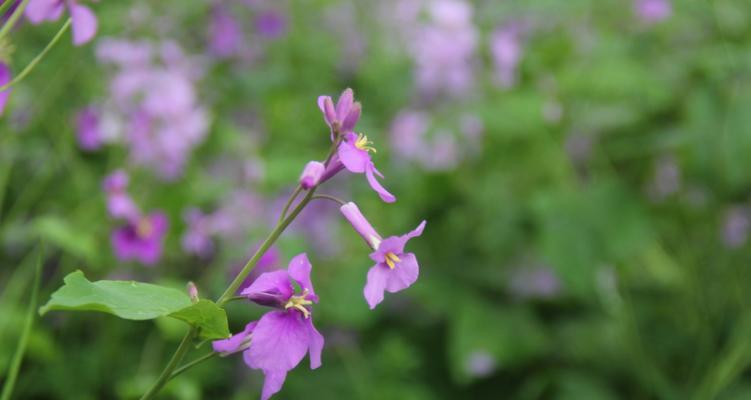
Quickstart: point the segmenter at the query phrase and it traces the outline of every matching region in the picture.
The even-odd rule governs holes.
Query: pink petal
[[[289,276],[297,282],[303,289],[307,289],[311,295],[315,296],[315,292],[310,277],[312,266],[308,259],[306,254],[302,253],[294,257],[290,262],[288,268]]]
[[[289,280],[289,275],[287,271],[281,270],[261,274],[250,286],[241,291],[241,295],[246,296],[251,300],[260,304],[265,305],[275,306],[281,301],[286,301],[293,293],[293,289]]]
[[[366,176],[371,188],[375,190],[383,201],[389,203],[396,202],[396,197],[386,190],[374,176],[375,169],[371,162],[366,168],[365,172]]]
[[[307,320],[298,312],[273,311],[265,314],[259,321],[253,332],[252,344],[244,354],[244,361],[252,368],[261,369],[265,371],[287,371],[296,367],[308,351],[310,343],[310,338]]]
[[[11,81],[11,72],[9,67],[4,63],[0,62],[0,85],[4,85]],[[9,96],[11,91],[10,88],[0,92],[0,115],[2,115]]]
[[[287,371],[264,371],[265,377],[262,392],[261,400],[267,400],[274,394],[280,391],[286,379]]]
[[[342,123],[342,129],[341,127],[342,132],[352,132],[361,115],[361,104],[358,102],[351,107],[347,114]]]
[[[324,339],[322,335],[317,331],[312,322],[312,319],[308,319],[309,338],[310,348],[309,346],[310,366],[311,369],[315,369],[321,366],[321,355],[324,344]]]
[[[257,324],[257,321],[253,321],[246,325],[243,331],[233,335],[229,338],[221,340],[216,340],[212,342],[212,347],[215,352],[226,353],[233,353],[242,350],[242,346],[247,336],[251,334]]]
[[[367,166],[370,161],[370,157],[367,151],[357,148],[354,143],[354,141],[346,140],[339,145],[338,154],[340,160],[347,170],[354,173],[361,173],[365,172]]]
[[[63,4],[62,0],[30,0],[25,9],[24,13],[29,21],[33,24],[38,24],[46,20],[55,20],[59,18],[63,10]]]
[[[401,254],[400,257],[401,261],[397,263],[394,269],[387,271],[389,272],[385,286],[385,290],[391,293],[394,293],[405,289],[412,285],[417,279],[419,275],[419,266],[416,258],[413,253]]]
[[[346,118],[349,111],[352,106],[354,101],[354,97],[353,92],[351,88],[347,88],[341,95],[338,100],[336,107],[336,113],[338,121],[342,121]]]
[[[383,264],[376,264],[368,271],[366,284],[363,293],[366,300],[370,308],[373,309],[384,299],[384,292],[388,278],[389,268]]]
[[[78,3],[71,2],[69,6],[69,11],[71,15],[72,22],[73,40],[74,45],[79,46],[91,40],[97,32],[97,20],[95,14],[87,7],[76,4]]]

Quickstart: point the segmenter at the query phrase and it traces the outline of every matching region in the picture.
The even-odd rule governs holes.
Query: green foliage
[[[227,320],[226,311],[210,300],[200,299],[199,301],[190,306],[169,314],[168,316],[181,320],[191,325],[199,328],[199,337],[206,340],[226,338],[230,336]]]

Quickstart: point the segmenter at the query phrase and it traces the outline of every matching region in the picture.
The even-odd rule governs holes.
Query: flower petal
[[[286,379],[287,371],[264,371],[265,376],[264,383],[262,391],[261,400],[268,400],[271,396],[280,391]]]
[[[262,305],[272,306],[276,306],[288,300],[293,293],[293,289],[289,280],[289,275],[287,271],[281,270],[261,274],[250,286],[241,291],[241,295],[248,297],[248,299]]]
[[[357,148],[354,143],[354,140],[346,140],[339,144],[338,155],[340,160],[347,170],[354,173],[362,173],[366,171],[366,167],[370,162],[370,157],[367,151]]]
[[[354,100],[353,90],[351,88],[347,88],[347,89],[343,91],[337,102],[336,107],[336,114],[339,121],[342,121],[346,118],[349,111],[353,104]]]
[[[349,222],[355,230],[366,242],[370,247],[375,249],[382,239],[381,237],[361,212],[355,203],[349,202],[340,207],[340,211]]]
[[[307,352],[310,345],[310,335],[307,320],[299,312],[273,311],[265,314],[259,321],[253,332],[252,344],[244,354],[244,361],[252,368],[261,369],[265,371],[288,371],[297,366]]]
[[[420,225],[416,229],[404,235],[398,236],[391,236],[384,239],[380,244],[377,250],[370,254],[370,258],[374,261],[381,263],[385,262],[385,255],[390,252],[395,254],[400,257],[404,253],[404,249],[408,241],[413,238],[421,235],[426,224],[426,221],[422,221]]]
[[[164,213],[160,212],[154,212],[148,217],[152,225],[152,238],[157,240],[161,240],[161,237],[167,232],[168,226],[168,221],[167,217]]]
[[[370,268],[367,275],[367,281],[363,293],[366,300],[370,308],[373,309],[384,299],[384,291],[388,280],[389,268],[384,264],[379,263]]]
[[[11,81],[11,71],[9,67],[4,63],[0,62],[0,86],[6,84]],[[0,93],[0,115],[2,115],[9,96],[12,89],[6,89]]]
[[[365,171],[367,179],[372,189],[373,189],[377,192],[379,196],[384,202],[391,203],[396,201],[395,196],[386,190],[378,181],[374,175],[375,169],[371,161],[366,167]]]
[[[361,113],[361,104],[357,101],[350,109],[345,117],[342,122],[342,126],[341,128],[342,132],[353,132],[354,128],[360,117]]]
[[[322,350],[324,346],[324,339],[322,335],[317,331],[312,322],[312,318],[308,318],[307,321],[309,332],[309,339],[310,347],[309,345],[310,368],[315,369],[321,366],[321,356]]]
[[[30,0],[25,9],[24,13],[29,21],[33,24],[38,24],[46,20],[55,20],[59,18],[63,10],[63,2],[60,0]]]
[[[305,252],[294,257],[290,262],[288,266],[288,270],[289,276],[301,286],[303,290],[307,289],[314,299],[313,301],[317,302],[318,300],[315,293],[310,276],[312,268],[312,266],[307,257]]]
[[[257,324],[257,320],[247,324],[243,331],[233,335],[229,338],[221,340],[216,340],[212,342],[212,347],[215,352],[224,353],[234,353],[242,350],[243,345],[246,341],[247,336],[251,334]]]
[[[412,285],[417,279],[419,275],[419,266],[416,258],[413,253],[408,253],[400,256],[401,261],[397,263],[394,269],[388,271],[388,278],[385,286],[385,290],[391,293],[394,293],[405,289]]]
[[[72,21],[72,25],[73,41],[74,45],[79,46],[84,44],[92,39],[96,33],[97,29],[97,19],[94,13],[87,7],[71,2],[69,6],[69,10]]]

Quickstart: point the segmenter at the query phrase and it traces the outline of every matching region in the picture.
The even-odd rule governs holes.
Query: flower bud
[[[353,227],[357,233],[361,236],[372,249],[376,250],[382,240],[381,236],[376,231],[360,211],[356,204],[352,202],[349,202],[340,207],[340,211]]]
[[[323,163],[316,161],[309,161],[306,165],[300,177],[299,183],[303,189],[308,190],[316,186],[320,181],[325,169],[325,167]]]
[[[199,298],[198,297],[198,290],[196,285],[191,281],[187,283],[187,288],[189,296],[192,302],[194,303],[198,302]]]

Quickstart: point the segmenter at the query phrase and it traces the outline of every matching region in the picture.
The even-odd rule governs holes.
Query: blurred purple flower
[[[509,88],[515,85],[517,78],[517,69],[523,53],[520,36],[522,31],[522,25],[519,23],[511,23],[497,29],[491,37],[490,50],[494,62],[496,75],[495,78],[499,86],[503,88]]]
[[[252,322],[240,333],[228,339],[212,342],[214,351],[226,354],[242,351],[245,363],[251,368],[262,370],[265,376],[261,399],[266,400],[281,389],[288,371],[296,367],[308,352],[310,356],[310,368],[315,369],[321,366],[321,354],[324,344],[324,338],[314,327],[311,316],[312,304],[318,302],[310,277],[312,267],[304,252],[291,260],[287,270],[264,273],[241,293],[249,299],[261,305],[273,307],[280,310],[267,312],[256,322]],[[295,293],[295,287],[299,287],[301,292]]]
[[[209,30],[210,41],[209,42],[211,52],[219,57],[225,58],[237,55],[241,48],[244,41],[242,28],[240,24],[234,16],[226,6],[220,4],[216,4],[213,9]]]
[[[430,120],[427,113],[418,111],[406,110],[399,113],[394,119],[391,125],[390,132],[390,141],[392,149],[399,155],[407,159],[413,160],[421,158],[426,148],[425,135],[430,124]]]
[[[748,235],[749,227],[751,224],[751,219],[748,208],[742,207],[732,207],[726,212],[722,229],[722,240],[727,247],[733,249],[741,247],[746,243]]]
[[[509,291],[518,298],[523,299],[536,298],[543,299],[547,299],[555,297],[560,293],[561,287],[560,281],[551,269],[547,267],[525,267],[514,272],[509,285]]]
[[[0,86],[6,85],[8,83],[12,80],[11,70],[5,62],[0,62]],[[10,88],[0,92],[0,116],[2,116],[11,91]]]
[[[62,15],[63,9],[67,7],[71,17],[72,22],[73,40],[74,45],[79,46],[91,40],[97,32],[97,20],[95,15],[88,7],[80,5],[76,0],[30,0],[24,12],[28,20],[35,25],[45,21],[55,21]]]
[[[651,24],[660,22],[668,18],[672,15],[672,6],[669,0],[634,0],[633,7],[634,5],[634,11],[639,19],[644,23]]]
[[[189,254],[193,254],[200,257],[205,258],[211,255],[214,249],[214,245],[211,236],[211,221],[210,217],[202,213],[199,209],[193,208],[185,212],[184,217],[187,226],[186,230],[181,239],[182,248]]]
[[[450,95],[462,96],[468,93],[472,85],[474,73],[473,66],[477,41],[477,31],[472,22],[473,9],[470,3],[460,0],[439,0],[428,3],[428,13],[431,18],[431,22],[417,27],[412,37],[408,39],[408,46],[415,63],[416,82],[419,90],[426,96],[432,97],[444,92]]]
[[[107,197],[107,208],[109,213],[113,218],[120,219],[136,219],[140,213],[137,207],[129,195],[126,190],[128,184],[129,178],[126,172],[122,170],[116,170],[104,179],[103,184],[103,189]]]
[[[402,236],[391,236],[383,239],[375,230],[360,211],[356,204],[349,202],[341,207],[340,211],[358,233],[374,251],[370,254],[370,258],[377,263],[368,272],[366,285],[364,289],[364,297],[372,310],[384,299],[384,290],[393,293],[406,289],[417,280],[419,273],[419,267],[416,257],[413,253],[404,253],[404,247],[409,240],[422,234],[426,221],[422,221],[416,229]]]
[[[258,12],[254,20],[256,32],[261,36],[267,39],[275,39],[283,36],[287,30],[287,20],[285,15],[277,10],[269,9]]]
[[[91,151],[99,149],[102,145],[102,139],[99,124],[99,116],[94,108],[90,107],[87,107],[78,112],[76,118],[77,136],[79,147],[84,150]]]
[[[468,374],[473,377],[480,378],[486,377],[492,374],[496,369],[496,362],[494,357],[486,351],[482,350],[472,351],[467,357],[466,360],[465,368]]]
[[[142,217],[130,219],[126,225],[115,230],[112,235],[112,243],[116,257],[122,261],[136,260],[145,265],[150,266],[154,264],[160,259],[162,252],[162,242],[165,235],[167,233],[168,223],[166,215],[160,212],[156,212]]]
[[[671,156],[662,156],[657,162],[655,167],[653,180],[648,188],[648,193],[654,201],[662,201],[679,191],[682,183],[681,175],[681,171],[675,159]]]

